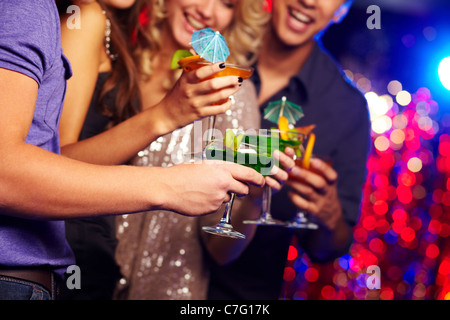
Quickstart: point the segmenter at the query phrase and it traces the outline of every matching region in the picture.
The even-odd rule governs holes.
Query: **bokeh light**
[[[292,265],[292,269],[285,269],[285,283],[282,294],[283,299],[361,300],[370,299],[390,300],[407,299],[450,299],[450,205],[450,135],[442,128],[450,128],[450,117],[440,116],[438,103],[433,100],[431,89],[422,86],[415,91],[409,91],[397,80],[390,81],[385,89],[386,93],[376,93],[371,82],[363,75],[346,70],[346,74],[359,83],[358,87],[364,94],[368,103],[371,121],[372,149],[367,162],[367,179],[364,186],[360,220],[353,230],[354,239],[350,252],[325,265],[312,263],[296,242],[289,250],[286,268]],[[381,288],[377,290],[367,288],[367,266],[378,265],[381,271]],[[432,29],[426,31],[432,39]]]
[[[407,91],[403,90],[399,92],[398,92],[396,96],[396,100],[400,105],[404,106],[408,105],[411,101],[411,94]]]
[[[438,70],[439,78],[443,86],[448,90],[450,90],[450,57],[445,57],[447,58],[442,59],[439,65]]]
[[[367,30],[364,19],[368,5],[366,1],[354,1],[352,9],[342,23],[331,28],[324,35],[323,44],[344,68],[345,76],[366,98],[371,124],[371,147],[366,166],[367,174],[364,185],[359,219],[353,229],[353,241],[348,252],[330,262],[322,264],[311,262],[295,237],[292,244],[297,249],[294,260],[286,259],[286,267],[293,267],[296,273],[294,280],[284,283],[280,299],[331,300],[450,300],[450,61],[450,23],[446,13],[450,7],[449,2],[444,0],[428,1],[420,1],[426,10],[418,10],[413,13],[406,13],[414,1],[396,6],[395,11],[388,8],[389,1],[383,1],[382,30]],[[370,265],[377,265],[381,273],[380,289],[368,289],[366,281],[369,277],[367,270]],[[436,10],[435,3],[441,3],[444,10]],[[290,248],[288,256],[295,256]],[[349,16],[354,18],[347,24]],[[360,22],[365,25],[358,28]]]

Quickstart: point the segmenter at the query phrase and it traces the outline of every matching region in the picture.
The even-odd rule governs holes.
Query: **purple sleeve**
[[[50,67],[49,62],[54,60],[55,45],[51,38],[56,27],[51,19],[42,19],[42,17],[48,17],[52,14],[51,1],[5,0],[0,1],[0,68],[16,71],[34,79],[40,86],[45,69]]]

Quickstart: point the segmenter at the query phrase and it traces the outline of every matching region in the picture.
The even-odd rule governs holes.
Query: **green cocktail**
[[[226,136],[231,132],[231,137],[227,137],[223,140],[217,140],[207,146],[205,150],[205,157],[210,160],[216,160],[227,161],[237,163],[254,169],[264,176],[270,175],[271,170],[274,165],[279,165],[272,153],[276,150],[284,151],[286,147],[290,147],[301,152],[301,147],[303,140],[303,136],[297,135],[291,140],[281,138],[278,130],[259,130],[260,134],[242,134],[238,141],[235,141],[236,138],[231,131],[227,131]]]
[[[235,152],[230,153],[230,150],[220,148],[214,149],[206,149],[206,158],[209,160],[219,160],[237,163],[253,169],[265,176],[269,175],[270,171],[274,164],[275,159],[264,154],[248,153],[239,152],[233,153]]]
[[[290,132],[286,132],[288,139],[283,139],[280,134],[285,132],[277,130],[271,129],[273,130],[267,130],[266,129],[267,133],[263,135],[245,135],[243,139],[245,143],[256,146],[258,154],[267,154],[271,155],[276,150],[284,151],[287,146],[295,150],[299,150],[301,153],[301,147],[303,143],[304,138],[305,137],[301,134]]]
[[[279,145],[277,137],[271,138],[266,135],[252,134],[240,134],[236,136],[233,131],[229,130],[225,134],[224,139],[216,139],[207,144],[204,150],[203,157],[209,160],[213,160],[233,162],[239,164],[252,168],[260,173],[264,176],[270,175],[272,170],[273,166],[278,164],[273,156],[272,148]],[[231,194],[231,199],[227,204],[224,214],[219,223],[213,226],[204,226],[202,230],[209,233],[240,239],[245,239],[244,235],[234,229],[230,221],[231,210],[235,196],[235,194]],[[267,130],[262,131],[267,132]]]
[[[242,139],[247,143],[257,145],[257,154],[264,154],[272,156],[274,151],[277,150],[284,152],[287,147],[293,148],[298,157],[302,154],[302,145],[305,138],[303,134],[293,131],[283,131],[275,129],[270,130],[265,130],[265,134],[261,134],[261,129],[259,135],[247,135]],[[245,220],[244,223],[262,225],[284,225],[283,222],[272,218],[270,211],[271,201],[271,190],[270,186],[266,185],[264,186],[263,201],[263,206],[260,218],[256,220]]]

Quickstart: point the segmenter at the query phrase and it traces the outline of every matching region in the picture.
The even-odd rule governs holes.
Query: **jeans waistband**
[[[26,268],[10,269],[0,269],[0,276],[5,276],[28,281],[33,282],[42,286],[50,292],[52,299],[56,299],[58,292],[58,286],[57,281],[53,272],[47,270],[41,269]]]

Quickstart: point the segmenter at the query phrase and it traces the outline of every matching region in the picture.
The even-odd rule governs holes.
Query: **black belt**
[[[56,297],[58,290],[56,280],[53,272],[45,270],[39,269],[27,269],[0,269],[0,276],[4,276],[33,282],[42,286],[50,292],[52,299],[56,299]]]

